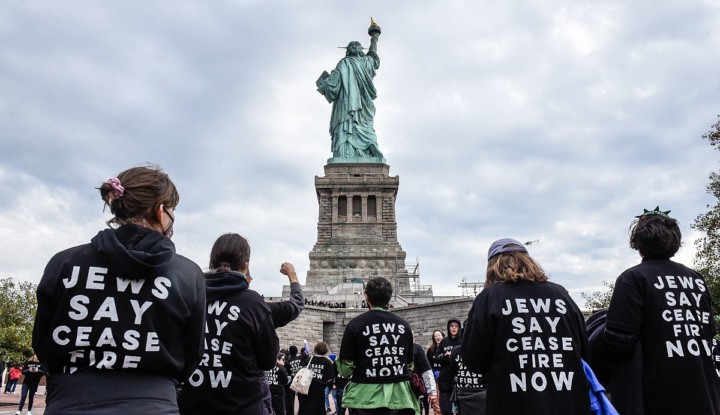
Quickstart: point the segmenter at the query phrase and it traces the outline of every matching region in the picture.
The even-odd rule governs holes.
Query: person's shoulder
[[[687,266],[681,263],[667,259],[668,265],[673,267],[679,275],[698,277],[702,277],[702,275],[694,269]]]
[[[352,336],[353,334],[362,330],[361,326],[366,325],[364,324],[369,324],[370,320],[368,320],[366,314],[368,313],[366,312],[356,316],[349,321],[345,326],[343,336]]]
[[[397,314],[393,312],[388,312],[386,313],[388,316],[388,320],[389,320],[405,324],[405,325],[410,326],[410,324],[404,318]]]
[[[484,287],[476,297],[476,299],[481,298],[489,297],[491,293],[498,291],[502,291],[507,289],[508,287],[508,283],[495,283],[485,287]]]
[[[567,289],[562,285],[551,281],[547,281],[543,283],[539,283],[541,284],[546,287],[549,291],[550,290],[562,293],[568,293]]]
[[[350,320],[346,326],[347,327],[351,326],[355,326],[368,323],[369,322],[374,319],[372,317],[375,313],[372,312],[372,310],[369,310],[357,315]]]
[[[237,292],[238,297],[240,298],[242,302],[248,305],[251,305],[256,308],[260,308],[270,310],[269,304],[265,300],[260,293],[251,289],[248,289]]]
[[[174,265],[177,267],[182,269],[187,272],[192,272],[195,276],[199,277],[204,278],[204,275],[201,268],[193,261],[184,256],[179,254],[175,254],[174,259]]]
[[[208,302],[220,300],[221,301],[226,301],[233,304],[240,305],[243,312],[254,314],[258,313],[263,314],[270,314],[271,310],[269,305],[259,293],[250,289],[244,289],[242,290],[231,290],[220,292],[214,292],[214,294],[208,295]]]
[[[694,274],[696,273],[693,269],[688,267],[681,263],[668,259],[643,259],[641,262],[627,269],[620,274],[620,277],[629,275],[636,276],[642,276],[648,274],[653,278],[657,272],[685,272]]]
[[[670,269],[677,270],[669,260],[661,260],[662,265],[657,261],[643,261],[622,271],[615,281],[615,289],[620,288],[625,285],[644,285],[643,281],[653,277],[656,273],[664,270],[664,272],[670,272]],[[676,264],[683,268],[685,267],[681,264]]]
[[[79,258],[85,258],[94,255],[95,253],[90,243],[83,244],[71,247],[58,252],[52,256],[48,262],[48,267],[56,266],[63,262],[70,261],[75,262]]]

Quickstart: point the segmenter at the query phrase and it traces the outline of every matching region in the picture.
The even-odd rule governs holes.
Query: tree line
[[[22,364],[32,353],[32,330],[37,307],[36,294],[37,285],[26,281],[19,282],[9,277],[0,279],[0,358],[4,362],[10,362],[14,364]]]

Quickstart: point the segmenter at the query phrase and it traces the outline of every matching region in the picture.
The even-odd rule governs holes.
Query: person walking
[[[302,366],[301,358],[298,354],[298,347],[292,344],[288,349],[288,356],[285,362],[285,368],[290,380],[289,384],[285,388],[285,413],[289,415],[295,415],[295,407],[296,393],[290,388],[290,384],[297,372]]]
[[[16,387],[18,383],[19,379],[21,375],[21,369],[15,365],[11,365],[10,369],[8,371],[8,381],[7,381],[4,393],[7,394],[15,394]]]
[[[460,356],[469,370],[484,376],[487,389],[487,414],[590,415],[589,385],[585,376],[582,360],[589,360],[589,348],[583,315],[565,288],[548,280],[544,271],[531,257],[523,244],[513,239],[506,238],[495,241],[488,250],[488,263],[484,288],[476,298],[469,312],[462,340]]]
[[[298,415],[326,415],[324,392],[326,386],[332,386],[333,379],[335,378],[335,371],[333,363],[327,355],[329,351],[328,345],[324,342],[318,342],[313,349],[314,355],[309,360],[307,364],[308,368],[313,371],[314,377],[312,381],[307,395],[298,394],[299,404],[299,408]]]
[[[277,358],[276,366],[266,372],[266,378],[267,378],[271,395],[272,408],[275,415],[285,415],[285,388],[289,383],[289,378],[284,366],[285,362],[285,353],[280,353]]]
[[[202,270],[193,262],[177,253],[171,238],[180,196],[169,176],[154,166],[128,168],[99,186],[100,197],[113,216],[108,222],[109,228],[101,231],[88,243],[59,252],[47,264],[37,290],[37,309],[32,338],[33,349],[47,370],[48,384],[45,415],[62,413],[115,415],[134,413],[177,414],[176,385],[191,373],[202,357],[205,325],[205,290]]]
[[[440,330],[434,330],[431,337],[431,342],[426,351],[427,358],[431,366],[436,384],[437,384],[437,380],[440,374],[440,370],[442,366],[440,361],[436,360],[436,356],[440,348],[440,343],[446,335]],[[429,415],[430,403],[426,398],[421,404],[425,406],[425,415]],[[436,401],[434,405],[439,407],[439,398],[436,397]],[[438,410],[437,412],[442,412]]]
[[[454,383],[451,371],[451,361],[450,357],[453,349],[461,344],[461,321],[456,318],[452,318],[447,321],[446,327],[448,332],[448,337],[442,338],[435,352],[434,361],[440,366],[437,380],[437,384],[439,391],[439,404],[443,415],[448,415],[452,414],[452,402],[451,397]]]
[[[333,412],[331,406],[330,402],[330,398],[332,398],[333,404],[336,408],[338,407],[337,398],[337,392],[335,382],[337,378],[337,367],[335,364],[337,356],[333,353],[329,353],[328,358],[333,362],[333,366],[335,370],[335,376],[332,381],[333,382],[326,387],[324,393],[324,402],[326,410],[326,413],[330,414]]]
[[[333,384],[335,390],[335,394],[336,410],[334,415],[346,415],[347,410],[343,406],[342,402],[344,390],[345,387],[350,380],[351,379],[341,376],[337,368],[338,360],[337,358],[333,363],[336,374]]]
[[[2,389],[2,385],[4,381],[5,375],[6,366],[4,361],[0,360],[0,389]]]
[[[27,397],[28,404],[27,415],[32,415],[32,409],[35,395],[37,391],[41,378],[46,374],[35,353],[31,358],[23,364],[22,373],[24,377],[23,380],[21,393],[21,397],[16,415],[21,415]]]

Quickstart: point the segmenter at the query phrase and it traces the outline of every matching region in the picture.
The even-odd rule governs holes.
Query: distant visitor
[[[329,74],[325,70],[316,83],[318,90],[329,102],[333,103],[330,125],[331,146],[334,162],[355,162],[357,158],[370,159],[363,161],[376,162],[384,162],[383,156],[378,147],[376,135],[373,124],[375,109],[373,101],[377,95],[373,80],[380,61],[377,52],[377,43],[381,31],[373,19],[367,33],[371,36],[369,51],[364,55],[362,45],[357,41],[352,41],[347,45],[345,58],[341,59],[334,70]]]

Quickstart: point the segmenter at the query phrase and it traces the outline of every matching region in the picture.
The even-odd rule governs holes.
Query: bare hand
[[[281,265],[280,272],[283,274],[288,276],[290,283],[297,282],[298,282],[298,280],[294,266],[290,263],[289,262],[285,262]]]
[[[437,395],[430,395],[428,396],[428,400],[429,404],[432,406],[434,414],[440,414],[441,412]]]

